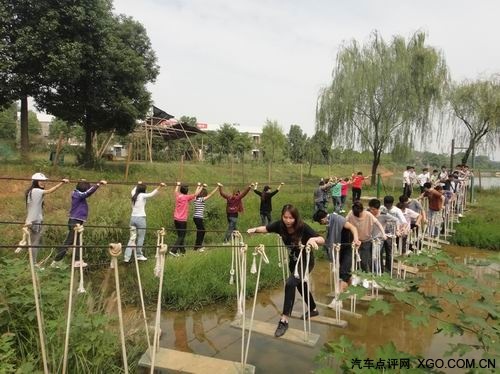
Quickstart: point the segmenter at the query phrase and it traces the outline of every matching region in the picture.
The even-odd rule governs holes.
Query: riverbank
[[[451,238],[452,243],[461,246],[475,247],[489,250],[500,251],[500,232],[499,227],[500,201],[500,188],[494,188],[496,189],[480,190],[475,194],[475,203],[469,204],[464,216],[460,219],[460,223],[454,226],[456,231]]]

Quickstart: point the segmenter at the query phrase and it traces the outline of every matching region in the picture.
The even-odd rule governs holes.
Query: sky
[[[149,86],[155,105],[176,116],[188,115],[208,124],[210,130],[216,130],[221,123],[237,123],[240,131],[260,131],[267,119],[276,120],[286,134],[291,124],[299,124],[308,135],[314,134],[316,101],[321,88],[329,84],[337,52],[343,43],[354,39],[363,44],[376,29],[386,41],[396,34],[409,37],[419,29],[427,34],[427,43],[443,51],[453,80],[485,78],[494,73],[500,73],[500,40],[500,1],[428,0],[411,1],[399,0],[308,0],[272,1],[258,0],[114,0],[115,12],[131,16],[145,26],[158,59],[160,73],[155,83]],[[500,160],[498,148],[495,159]]]

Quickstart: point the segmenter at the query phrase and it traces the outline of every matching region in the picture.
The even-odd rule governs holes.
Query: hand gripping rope
[[[287,248],[284,244],[280,235],[276,235],[277,240],[278,256],[278,268],[279,266],[282,270],[283,286],[284,288],[286,284],[286,280],[289,276],[288,257],[288,252]]]
[[[267,264],[269,264],[269,260],[266,254],[264,245],[260,244],[257,248],[256,246],[253,253],[253,261],[251,269],[251,274],[257,273],[257,276],[255,288],[253,303],[249,325],[247,341],[245,351],[244,357],[242,360],[242,374],[245,370],[247,361],[251,335],[254,317],[259,287],[260,277],[262,265],[263,260]],[[259,260],[259,264],[257,268],[256,261],[256,257],[260,256]]]
[[[352,250],[351,279],[351,283],[354,287],[360,283],[360,279],[358,275],[354,273],[359,269],[359,264],[361,261],[361,259],[359,255],[358,248],[359,247],[354,244],[352,244]],[[357,298],[356,294],[352,294],[350,297],[350,309],[351,313],[355,313],[356,311],[356,306]]]
[[[118,256],[120,256],[122,252],[122,247],[121,243],[110,243],[108,250],[112,258],[112,262],[114,270],[115,275],[115,279],[117,300],[117,308],[119,320],[120,335],[122,352],[123,361],[125,374],[128,374],[128,363],[126,350],[124,329],[123,318],[121,303],[121,297],[119,279],[119,272],[117,260]]]
[[[75,266],[74,266],[76,255],[76,251],[79,250],[80,260],[80,281],[78,289],[78,293],[85,293],[83,278],[83,268],[82,245],[83,247],[82,239],[84,228],[81,224],[76,224],[73,228],[73,247],[71,263],[71,270],[70,285],[68,301],[68,308],[66,320],[66,326],[64,348],[62,373],[66,374],[67,370],[68,353],[69,343],[70,329],[72,316],[73,296],[74,282]],[[79,244],[77,249],[77,243]]]
[[[158,231],[158,235],[157,244],[159,244],[157,251],[159,258],[159,269],[158,273],[155,268],[155,275],[159,277],[159,283],[157,303],[156,313],[155,320],[155,327],[153,341],[153,346],[150,351],[151,361],[151,369],[150,373],[153,374],[155,366],[156,353],[159,347],[160,331],[161,307],[161,300],[163,283],[165,264],[165,256],[168,252],[168,246],[163,243],[165,232],[163,229]]]
[[[330,264],[331,270],[330,283],[333,283],[334,293],[334,298],[331,304],[334,308],[336,321],[340,323],[340,311],[342,308],[342,302],[340,299],[340,260],[339,262],[341,245],[340,243],[337,243],[332,246],[331,251],[331,255],[332,261]]]
[[[45,374],[49,374],[48,368],[46,351],[44,330],[43,329],[43,319],[42,312],[40,307],[39,284],[38,278],[35,269],[35,265],[33,262],[33,248],[29,247],[31,244],[31,240],[29,228],[29,225],[25,225],[22,229],[23,233],[23,239],[19,242],[18,246],[28,246],[30,268],[32,279],[33,291],[35,303],[37,320],[38,327],[39,333],[40,347],[42,356],[42,360]],[[16,254],[22,251],[23,247],[19,247],[15,249]]]
[[[294,277],[301,280],[302,296],[302,306],[303,316],[306,316],[306,302],[307,304],[307,318],[303,318],[304,336],[304,341],[308,341],[311,331],[310,310],[310,301],[311,287],[309,281],[309,268],[311,247],[308,245],[305,246],[301,245],[299,254],[294,273]],[[306,261],[306,265],[304,268],[304,258],[303,253],[305,248],[306,255],[305,253]],[[305,284],[307,284],[308,288],[307,296],[305,294]],[[300,267],[300,275],[298,270]]]

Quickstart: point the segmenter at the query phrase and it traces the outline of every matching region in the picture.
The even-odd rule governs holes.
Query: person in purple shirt
[[[71,196],[72,200],[69,216],[68,225],[68,234],[63,244],[64,246],[58,252],[54,260],[51,264],[51,267],[56,268],[60,268],[62,264],[62,261],[68,250],[74,243],[74,227],[78,224],[83,225],[88,217],[88,207],[87,198],[93,194],[98,189],[100,185],[105,185],[108,183],[104,180],[102,180],[93,186],[85,180],[81,180],[77,183],[76,187]],[[84,267],[88,265],[84,262],[80,265],[79,250],[75,254],[75,267],[83,266]],[[78,236],[76,244],[79,245]]]

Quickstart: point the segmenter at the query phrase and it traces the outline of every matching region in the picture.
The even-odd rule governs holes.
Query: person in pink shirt
[[[348,179],[347,177],[340,181],[341,187],[341,200],[340,213],[345,213],[345,205],[347,198],[349,186],[352,183],[349,178]]]
[[[185,249],[184,244],[186,233],[188,214],[189,216],[189,202],[193,200],[201,193],[203,187],[199,182],[194,194],[188,194],[188,186],[177,182],[176,187],[174,192],[175,196],[174,223],[177,235],[177,239],[169,254],[178,257],[180,251],[180,254],[185,254]]]

